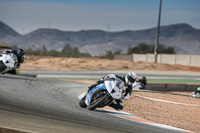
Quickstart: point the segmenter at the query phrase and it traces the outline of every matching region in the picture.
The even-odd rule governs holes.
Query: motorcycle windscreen
[[[107,90],[111,96],[115,99],[120,99],[121,97],[122,90],[120,89],[116,86],[116,82],[114,81],[106,81],[104,82]]]

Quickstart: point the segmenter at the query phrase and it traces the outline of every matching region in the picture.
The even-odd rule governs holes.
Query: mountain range
[[[98,56],[106,54],[107,51],[111,51],[114,52],[120,49],[122,53],[126,53],[128,48],[137,46],[140,43],[145,43],[151,45],[155,43],[156,31],[157,27],[141,30],[129,30],[117,32],[108,32],[101,30],[92,30],[70,31],[63,31],[56,29],[39,29],[31,32],[24,35],[21,35],[14,30],[6,24],[0,21],[0,42],[4,42],[14,46],[14,45],[18,47],[37,49],[41,49],[44,44],[48,50],[56,50],[60,51],[67,43],[73,47],[78,47],[81,52],[87,52],[94,56]],[[184,23],[174,24],[165,26],[161,26],[160,31],[160,44],[167,46],[171,46],[175,48],[177,54],[200,54],[200,29],[196,29],[189,25]]]

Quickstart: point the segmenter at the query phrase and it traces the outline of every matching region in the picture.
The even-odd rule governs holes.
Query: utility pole
[[[108,44],[110,41],[110,33],[111,25],[109,24],[106,25],[107,30],[107,34]]]
[[[158,23],[157,30],[156,39],[154,51],[155,59],[155,63],[157,63],[157,54],[158,56],[157,52],[157,48],[159,44],[159,38],[160,30],[160,26],[161,12],[162,4],[162,0],[160,0],[159,12],[158,19]]]

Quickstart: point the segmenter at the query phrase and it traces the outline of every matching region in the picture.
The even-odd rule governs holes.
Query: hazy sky
[[[19,33],[24,34],[30,32],[39,28],[54,28],[66,31],[75,31],[93,29],[100,29],[106,31],[136,30],[150,28],[157,26],[159,5],[159,0],[0,0],[0,20],[7,24]],[[162,10],[161,25],[165,25],[181,23],[187,23],[196,28],[200,29],[200,0],[163,0],[162,6]]]

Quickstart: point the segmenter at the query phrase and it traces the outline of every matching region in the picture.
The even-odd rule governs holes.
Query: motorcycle
[[[193,92],[190,96],[197,98],[200,98],[200,92]]]
[[[86,108],[86,106],[89,110],[93,110],[97,108],[101,108],[106,106],[110,104],[115,100],[113,99],[119,99],[121,98],[122,90],[117,87],[116,85],[116,81],[115,81],[107,80],[109,81],[104,81],[104,83],[102,83],[93,88],[86,94],[87,93],[82,93],[79,97],[79,104],[82,108]]]
[[[132,87],[134,91],[135,90],[146,89],[147,87],[147,81],[146,77],[143,76],[143,77],[134,83]]]
[[[18,64],[18,59],[16,55],[12,53],[7,54],[3,53],[4,54],[0,55],[0,74],[3,74],[9,71],[10,70],[11,70],[15,67],[16,67],[17,62]]]

